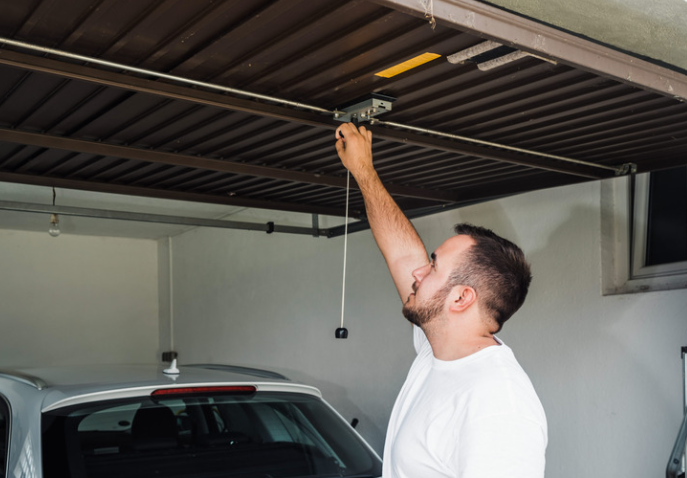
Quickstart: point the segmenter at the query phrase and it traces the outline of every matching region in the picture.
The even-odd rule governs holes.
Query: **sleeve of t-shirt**
[[[516,414],[495,414],[474,419],[465,424],[460,432],[459,448],[455,456],[458,478],[544,478],[546,435],[539,423],[524,416]]]

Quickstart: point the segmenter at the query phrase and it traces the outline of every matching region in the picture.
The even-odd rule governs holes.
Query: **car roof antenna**
[[[169,368],[163,370],[163,373],[167,375],[179,375],[180,371],[177,367],[177,358],[174,358]]]

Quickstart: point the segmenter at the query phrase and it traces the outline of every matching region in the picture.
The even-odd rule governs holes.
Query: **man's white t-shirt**
[[[394,405],[387,433],[384,454],[384,478],[540,478],[544,476],[547,426],[544,410],[528,377],[516,360],[510,348],[497,339],[500,345],[491,346],[469,356],[455,361],[442,361],[435,358],[430,345],[421,329],[414,326],[414,340],[417,356]]]

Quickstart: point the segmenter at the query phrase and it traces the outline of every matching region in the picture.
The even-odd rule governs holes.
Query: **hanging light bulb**
[[[50,226],[48,231],[49,233],[52,237],[56,237],[60,235],[61,231],[59,225],[59,219],[58,214],[51,214],[50,221]]]
[[[48,232],[52,237],[56,237],[60,235],[61,231],[59,225],[59,218],[58,214],[52,213],[50,218],[50,226]],[[54,187],[52,189],[53,196],[52,201],[53,206],[55,206],[56,198],[56,191]]]

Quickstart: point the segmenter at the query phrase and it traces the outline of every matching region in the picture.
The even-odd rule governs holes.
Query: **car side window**
[[[5,477],[6,473],[7,460],[9,441],[9,409],[6,402],[2,396],[0,396],[0,478]]]

